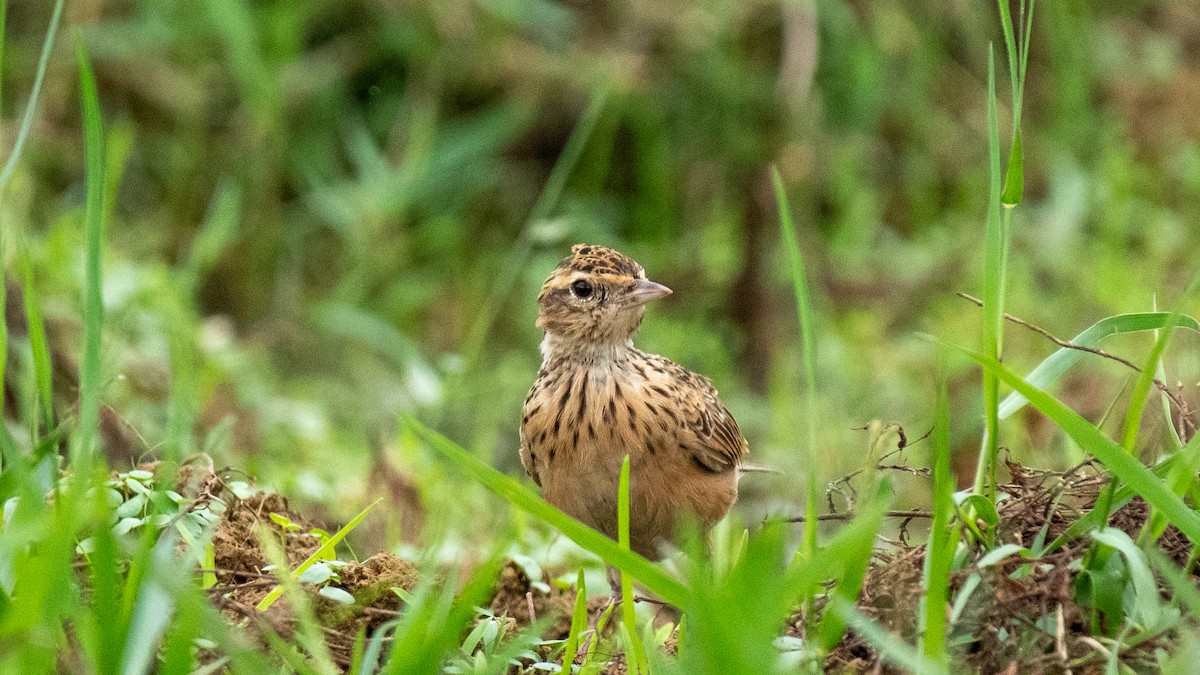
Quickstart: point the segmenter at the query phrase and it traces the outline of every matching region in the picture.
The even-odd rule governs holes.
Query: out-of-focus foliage
[[[854,428],[876,418],[899,421],[915,437],[932,424],[929,346],[903,336],[919,329],[972,345],[977,310],[953,292],[977,292],[986,194],[986,43],[1000,39],[989,3],[820,0],[602,3],[529,0],[436,1],[122,0],[70,3],[65,34],[79,32],[94,61],[109,140],[105,371],[112,434],[127,455],[204,450],[319,502],[372,490],[380,455],[412,477],[433,511],[446,498],[436,461],[408,447],[371,446],[397,412],[414,412],[513,471],[519,405],[539,362],[533,298],[549,268],[578,240],[612,244],[634,256],[676,294],[650,312],[639,342],[712,377],[751,438],[755,457],[794,474],[747,487],[750,497],[780,497],[795,511],[803,463],[794,448],[801,377],[798,341],[767,167],[777,165],[789,190],[821,324],[822,478],[856,467],[868,439]],[[1065,337],[1111,313],[1150,310],[1155,292],[1172,299],[1195,266],[1200,243],[1200,10],[1185,0],[1103,4],[1065,0],[1038,4],[1026,103],[1026,196],[1014,233],[1008,309]],[[77,300],[83,277],[81,132],[69,40],[58,42],[29,147],[0,208],[7,240],[28,246],[64,389],[81,341]],[[51,6],[9,3],[1,121],[9,139],[29,88]],[[605,93],[603,107],[561,195],[542,219],[528,217],[589,102]],[[1065,382],[1067,399],[1095,418],[1117,392],[1120,369],[1106,364],[1108,378]],[[1054,347],[1042,338],[1011,330],[1006,345],[1008,363],[1032,366]],[[1041,464],[1065,464],[1076,453],[1033,421],[1024,420]],[[1193,336],[1181,336],[1169,377],[1194,382],[1200,369]],[[477,362],[461,352],[480,314],[497,312]],[[962,364],[950,397],[972,404],[974,371]],[[953,444],[974,448],[968,419]]]

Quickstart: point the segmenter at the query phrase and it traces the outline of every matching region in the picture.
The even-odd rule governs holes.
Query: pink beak
[[[629,306],[638,306],[666,296],[672,293],[671,289],[661,284],[645,279],[638,279],[634,290],[628,297],[628,302]]]

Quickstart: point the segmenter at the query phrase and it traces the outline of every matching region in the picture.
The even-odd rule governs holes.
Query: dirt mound
[[[212,603],[264,645],[272,632],[285,640],[293,639],[297,624],[296,613],[286,594],[273,602],[264,612],[256,607],[278,584],[263,547],[264,537],[279,544],[291,569],[295,569],[319,549],[328,529],[292,508],[282,495],[258,491],[244,481],[233,480],[228,471],[216,471],[210,466],[185,465],[175,470],[155,463],[141,468],[174,477],[176,491],[194,501],[192,508],[219,503],[221,515],[213,535],[213,570],[217,582],[207,590]],[[380,553],[360,562],[320,561],[331,569],[319,583],[301,583],[310,611],[320,625],[330,657],[340,668],[349,668],[355,641],[362,632],[368,641],[381,626],[401,615],[406,594],[415,590],[422,574],[415,564],[390,553]],[[513,630],[550,617],[544,637],[564,639],[569,631],[574,591],[551,583],[547,576],[533,581],[520,566],[510,561],[501,568],[490,605],[496,615],[506,617]],[[347,594],[339,601],[320,591],[332,587]]]
[[[524,570],[512,560],[503,566],[497,579],[495,594],[490,605],[494,613],[512,618],[521,627],[529,626],[534,620],[553,617],[542,636],[547,639],[565,639],[569,634],[575,593],[573,589],[568,593],[550,583],[548,578],[543,579],[543,584],[535,586]],[[541,587],[549,587],[548,592]]]
[[[960,645],[957,657],[974,671],[988,673],[1104,672],[1105,663],[1096,652],[1091,610],[1077,603],[1076,572],[1091,542],[1083,539],[1069,542],[1037,559],[1014,555],[982,568],[978,566],[982,551],[974,551],[975,561],[952,574],[948,597],[953,601],[967,584],[975,584],[949,638]],[[1042,472],[1009,463],[1013,482],[998,488],[1007,497],[999,503],[996,542],[1030,546],[1036,541],[1050,542],[1067,531],[1068,527],[1092,508],[1107,482],[1085,464],[1064,473]],[[918,639],[925,548],[900,545],[890,550],[877,551],[864,581],[858,605],[863,612],[912,644]],[[837,672],[901,672],[886,665],[862,637],[849,630],[839,645],[826,657],[825,669]],[[1136,538],[1150,511],[1139,497],[1115,512],[1108,523]],[[1122,663],[1134,667],[1154,667],[1155,650],[1162,648],[1171,636],[1166,634],[1123,649]],[[1159,548],[1181,565],[1191,551],[1186,537],[1170,526],[1158,542]],[[803,637],[804,615],[798,612],[789,623],[788,634]]]
[[[288,507],[287,499],[279,495],[259,492],[244,499],[233,497],[227,501],[227,507],[213,537],[215,568],[219,581],[228,584],[262,577],[262,569],[269,564],[264,555],[256,532],[260,527],[280,541],[289,564],[298,565],[320,548],[321,542],[310,532],[316,526]],[[299,529],[291,530],[281,524],[280,519]],[[275,514],[278,519],[272,519],[270,514]]]
[[[199,503],[221,502],[225,507],[213,533],[213,554],[216,583],[207,590],[211,600],[232,622],[245,623],[250,634],[265,643],[267,630],[287,640],[292,637],[296,624],[295,613],[285,594],[263,612],[256,607],[277,585],[277,577],[270,569],[261,538],[267,537],[279,544],[290,568],[294,569],[320,549],[326,529],[290,507],[287,499],[277,494],[261,492],[206,468],[185,465],[178,470],[177,491]],[[321,625],[330,655],[341,668],[349,668],[355,638],[364,627],[368,639],[380,625],[399,616],[403,603],[399,592],[413,591],[420,575],[415,564],[389,553],[381,553],[361,562],[329,563],[333,574],[319,583],[301,583],[314,617]],[[322,587],[337,588],[353,597],[353,603],[340,602],[319,593]]]

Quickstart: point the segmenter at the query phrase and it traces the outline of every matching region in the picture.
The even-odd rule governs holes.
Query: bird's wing
[[[748,443],[744,438],[736,421],[719,398],[716,390],[708,379],[688,372],[693,385],[687,388],[691,394],[685,404],[687,409],[686,424],[693,442],[684,444],[692,453],[693,459],[707,470],[717,473],[731,470],[738,466],[748,452]]]

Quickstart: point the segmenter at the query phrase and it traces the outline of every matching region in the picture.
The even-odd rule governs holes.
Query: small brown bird
[[[558,265],[540,290],[537,326],[547,331],[541,346],[544,361],[524,404],[520,436],[522,464],[549,503],[616,540],[619,472],[625,455],[630,455],[631,548],[646,557],[660,560],[680,518],[689,514],[707,529],[721,519],[736,500],[740,462],[748,451],[748,444],[709,380],[663,357],[636,350],[631,339],[641,323],[646,303],[670,294],[671,290],[646,278],[643,268],[630,258],[608,247],[580,244]]]

